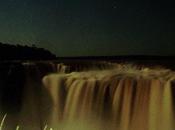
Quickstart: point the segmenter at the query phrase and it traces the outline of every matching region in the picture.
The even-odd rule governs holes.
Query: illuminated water
[[[49,67],[43,67],[29,64],[24,68],[27,76],[25,83],[22,106],[20,111],[16,114],[7,113],[7,116],[2,130],[11,129],[19,125],[20,129],[27,130],[40,130],[47,127],[47,129],[52,128],[55,130],[175,130],[174,119],[174,111],[175,93],[174,89],[175,73],[172,71],[167,69],[139,67],[124,65],[108,65],[102,69],[93,68],[93,70],[87,69],[86,71],[78,72],[73,72],[69,66],[60,65],[49,65]],[[5,113],[1,113],[1,120],[2,118]],[[44,72],[51,72],[47,73]]]

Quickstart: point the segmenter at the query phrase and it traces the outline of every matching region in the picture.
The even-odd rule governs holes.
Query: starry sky
[[[156,2],[147,0],[74,0],[0,0],[0,41],[4,43],[28,45],[34,44],[38,47],[42,47],[48,49],[59,56],[100,56],[123,55],[175,55],[175,7],[170,0]]]

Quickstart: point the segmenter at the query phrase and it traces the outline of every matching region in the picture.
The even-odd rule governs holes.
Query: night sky
[[[58,56],[83,56],[128,55],[175,55],[175,7],[170,0],[156,2],[140,0],[0,0],[0,42],[7,43],[29,45],[34,44],[38,47],[43,47],[50,50]]]

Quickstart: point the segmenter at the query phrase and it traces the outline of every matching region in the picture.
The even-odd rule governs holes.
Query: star
[[[114,9],[118,8],[116,7],[118,6],[113,6]]]

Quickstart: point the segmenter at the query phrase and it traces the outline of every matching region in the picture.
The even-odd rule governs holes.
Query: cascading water
[[[76,72],[68,74],[54,74],[44,77],[43,81],[51,96],[53,104],[52,108],[52,112],[50,116],[50,122],[51,126],[58,125],[57,128],[59,128],[59,123],[63,121],[67,123],[64,123],[69,126],[69,122],[80,121],[92,121],[97,123],[97,130],[141,130],[174,130],[174,118],[172,90],[172,81],[174,81],[174,73],[169,70],[159,69],[161,70],[147,69],[143,69],[139,70],[130,68],[130,70],[122,69],[114,69],[106,71],[98,71],[80,72]]]
[[[174,90],[175,73],[169,69],[139,67],[120,64],[102,63],[87,65],[81,64],[83,65],[77,64],[74,66],[71,64],[64,65],[51,62],[31,63],[23,63],[0,65],[1,72],[0,77],[0,85],[1,89],[0,98],[0,120],[6,114],[3,126],[0,126],[0,130],[10,130],[14,129],[18,126],[20,130],[41,130],[53,128],[53,130],[175,130],[174,119],[175,88]]]

